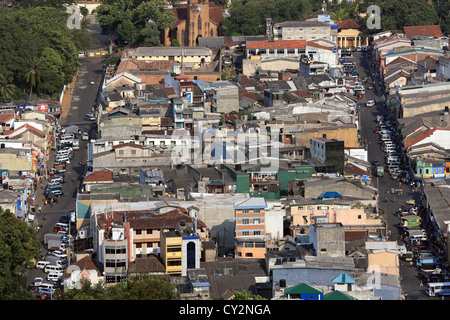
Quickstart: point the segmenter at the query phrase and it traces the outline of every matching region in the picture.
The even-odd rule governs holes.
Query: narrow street
[[[393,179],[390,175],[385,173],[383,177],[378,177],[373,174],[375,185],[378,189],[380,201],[379,204],[379,211],[384,214],[384,218],[386,222],[386,235],[390,235],[390,240],[401,242],[399,228],[400,218],[395,215],[396,210],[398,209],[410,199],[414,199],[417,203],[420,199],[420,193],[413,192],[410,186]],[[376,115],[387,115],[383,103],[384,101],[383,96],[378,93],[376,84],[373,90],[366,90],[366,95],[358,104],[362,105],[360,109],[361,133],[361,140],[367,139],[368,160],[371,165],[374,160],[378,160],[380,164],[386,167],[386,156],[379,143],[379,137],[375,130],[377,129]],[[408,300],[435,300],[438,298],[428,297],[425,292],[425,286],[421,286],[418,269],[399,258],[400,266],[401,284],[403,292],[407,294]],[[364,52],[357,52],[354,54],[357,65],[357,72],[362,76],[367,76],[371,80],[371,71]],[[371,99],[376,100],[376,106],[369,108],[365,107],[365,102]],[[392,189],[402,189],[401,194],[394,194],[386,192]],[[396,144],[400,147],[401,141],[397,140]],[[386,196],[388,201],[383,201]]]
[[[62,114],[60,123],[63,127],[67,125],[77,125],[81,131],[88,131],[91,135],[91,122],[84,120],[84,114],[92,112],[92,107],[96,104],[103,73],[102,57],[85,57],[79,59],[80,65],[78,72],[78,77],[74,76],[74,80],[67,88],[68,92],[62,103]],[[80,136],[80,148],[74,152],[73,158],[66,169],[65,176],[66,182],[63,186],[63,196],[59,197],[57,203],[44,205],[44,190],[48,181],[41,181],[38,187],[37,200],[38,205],[42,207],[42,213],[36,215],[37,223],[42,225],[37,236],[42,245],[41,254],[47,253],[44,246],[44,235],[48,233],[53,233],[53,227],[59,220],[62,215],[67,215],[71,211],[75,211],[77,191],[83,176],[86,172],[87,150],[88,141],[83,141]],[[27,281],[27,285],[33,282],[35,277],[43,277],[46,283],[46,275],[42,270],[36,269],[28,269],[26,273]],[[53,149],[50,153],[49,167],[52,167],[56,153]],[[103,36],[99,35],[101,29],[95,25],[90,28],[104,41]],[[74,177],[76,182],[71,182]],[[94,85],[90,84],[93,79]]]

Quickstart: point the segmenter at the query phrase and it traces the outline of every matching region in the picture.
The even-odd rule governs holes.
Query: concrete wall
[[[299,58],[298,58],[287,59],[289,58],[279,59],[259,60],[243,59],[243,74],[247,76],[251,76],[255,74],[256,70],[260,69],[263,70],[279,71],[289,69],[298,69],[299,62]]]

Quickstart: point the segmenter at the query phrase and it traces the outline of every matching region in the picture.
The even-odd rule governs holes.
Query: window
[[[261,219],[253,219],[253,224],[261,224]]]
[[[249,236],[249,231],[243,231],[242,234],[242,236]]]
[[[134,155],[136,154],[136,150],[131,150],[131,154],[135,154]]]
[[[249,223],[249,219],[242,219],[242,224],[248,225]]]
[[[361,219],[363,217],[360,215],[358,215],[358,219]]]
[[[253,212],[256,213],[260,213],[260,209],[254,209]]]
[[[242,213],[247,214],[249,213],[249,210],[247,209],[242,209]]]
[[[262,233],[259,231],[254,231],[253,233],[256,237],[258,234],[258,236]]]
[[[122,155],[124,154],[124,150],[119,150],[119,154]]]
[[[328,210],[328,206],[319,206],[318,205],[317,210]]]
[[[202,22],[200,14],[198,17],[198,29],[201,30],[202,28]]]

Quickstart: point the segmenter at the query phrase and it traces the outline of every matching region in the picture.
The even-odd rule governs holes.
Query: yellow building
[[[359,27],[361,26],[352,19],[348,19],[338,23],[338,33],[337,37],[338,41],[338,47],[343,48],[363,46],[368,46],[368,39],[361,37]]]

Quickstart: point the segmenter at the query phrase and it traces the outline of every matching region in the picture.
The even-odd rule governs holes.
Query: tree
[[[224,17],[223,26],[225,31],[225,35],[254,35],[265,34],[265,28],[266,18],[272,18],[273,21],[296,20],[301,20],[312,14],[312,4],[306,0],[280,0],[275,2],[268,0],[232,0],[229,12],[229,17]]]
[[[238,291],[234,293],[234,296],[232,300],[267,300],[259,295],[251,296],[250,295],[247,291],[243,290],[242,291]]]
[[[108,287],[103,283],[96,285],[95,289],[91,287],[91,283],[87,280],[82,281],[82,289],[75,289],[65,290],[64,293],[59,293],[56,297],[57,300],[176,300],[180,297],[175,285],[170,283],[167,279],[145,274],[139,274],[134,276],[129,276],[127,280],[123,280],[115,286]]]
[[[172,27],[175,21],[175,17],[171,11],[166,9],[166,3],[162,0],[147,1],[137,0],[104,0],[102,4],[95,9],[97,16],[97,20],[104,33],[110,33],[118,31],[118,26],[126,21],[133,23],[139,31],[144,28],[147,22],[155,22],[159,30],[161,30]]]
[[[34,299],[33,295],[27,290],[25,277],[23,275],[29,261],[38,257],[40,245],[36,238],[36,233],[34,229],[18,219],[8,210],[5,211],[0,207],[0,295],[0,299],[5,300],[15,300]]]
[[[130,21],[129,20],[125,20],[125,21],[119,24],[117,29],[118,39],[120,44],[122,45],[126,45],[130,46],[134,44],[138,38],[139,34],[139,32],[135,25]]]
[[[31,58],[27,60],[27,68],[25,74],[24,73],[24,78],[26,82],[30,87],[30,91],[29,98],[31,101],[32,97],[32,91],[41,81],[42,73],[41,75],[41,70],[42,60],[41,60],[35,56],[32,56]]]
[[[2,74],[0,74],[0,100],[3,102],[10,102],[14,95],[15,89],[16,89],[15,85],[11,83],[8,81],[7,77]]]
[[[28,7],[15,10],[4,10],[0,11],[0,65],[12,75],[12,83],[18,88],[17,92],[30,89],[30,83],[23,77],[31,70],[29,66],[33,56],[41,59],[43,51],[47,48],[52,48],[59,56],[63,63],[61,68],[62,74],[62,81],[58,78],[47,77],[45,85],[47,87],[45,91],[47,96],[53,96],[61,92],[63,85],[70,82],[78,67],[78,61],[77,48],[74,43],[72,31],[66,25],[69,14],[62,10],[48,7]],[[42,74],[40,84],[32,88],[38,93],[42,92],[37,88],[44,86],[43,79],[44,75]]]
[[[144,46],[159,46],[161,45],[160,38],[160,32],[155,22],[147,22],[145,28],[142,29],[139,34],[139,43]]]

